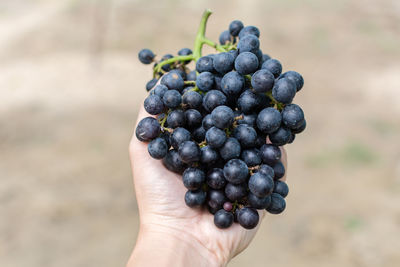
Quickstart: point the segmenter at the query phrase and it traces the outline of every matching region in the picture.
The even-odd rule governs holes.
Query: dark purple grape
[[[276,193],[272,193],[271,198],[271,202],[270,204],[266,209],[269,213],[274,214],[279,214],[283,212],[285,210],[286,206],[286,202],[284,198],[280,195]]]
[[[200,162],[204,164],[212,164],[216,163],[219,159],[219,155],[218,152],[209,146],[205,146],[201,148],[201,155]]]
[[[233,159],[228,161],[225,165],[223,170],[224,172],[224,176],[227,181],[234,184],[240,184],[246,181],[247,178],[249,173],[248,168],[248,167],[245,162],[239,159]]]
[[[233,202],[242,200],[247,194],[247,183],[237,184],[228,183],[225,187],[225,194],[229,200],[230,200]]]
[[[277,162],[274,166],[273,164],[274,174],[274,179],[277,180],[283,177],[285,173],[285,168],[282,162],[278,161],[280,162]]]
[[[205,181],[205,175],[203,171],[197,168],[187,168],[183,173],[182,177],[184,186],[188,189],[191,190],[197,190],[201,188]]]
[[[173,172],[180,174],[185,170],[186,166],[186,164],[182,162],[179,156],[177,151],[175,149],[171,149],[171,151],[170,149],[165,157],[164,157],[162,162],[167,169]]]
[[[219,190],[209,190],[208,193],[208,199],[207,204],[214,209],[222,209],[225,202],[228,201],[223,191]]]
[[[208,186],[214,189],[223,189],[227,183],[223,173],[223,170],[219,168],[214,168],[208,172],[207,177],[207,182]]]
[[[226,96],[220,91],[216,90],[211,90],[207,92],[203,99],[203,104],[202,104],[206,111],[211,112],[212,112],[212,110],[218,106],[225,105],[227,100]]]
[[[232,225],[234,218],[233,219],[233,214],[230,212],[225,211],[224,209],[221,209],[217,211],[214,216],[214,223],[218,228],[223,229],[228,228]]]
[[[231,108],[230,108],[226,106],[218,106],[211,112],[211,116],[213,124],[216,127],[223,129],[230,127],[233,122],[234,118],[234,114]]]
[[[191,191],[190,190],[186,192],[185,197],[185,202],[187,206],[192,207],[198,207],[204,204],[206,199],[206,192],[205,192],[201,190]]]
[[[269,138],[272,144],[279,146],[282,146],[288,143],[290,140],[292,136],[292,134],[290,130],[285,127],[280,127],[278,130],[270,134],[269,133]]]
[[[169,90],[164,93],[163,100],[164,105],[169,108],[176,108],[179,106],[180,106],[182,99],[181,94],[176,90]]]
[[[178,152],[180,157],[183,162],[188,164],[200,161],[201,154],[200,149],[196,143],[192,141],[185,141],[179,145],[179,149]]]
[[[227,161],[231,159],[238,158],[239,158],[241,151],[241,147],[239,141],[235,138],[231,137],[230,136],[219,150],[221,156],[223,160]]]
[[[181,92],[183,90],[184,86],[184,81],[182,77],[178,73],[174,72],[172,72],[165,74],[161,79],[161,84],[163,84],[167,86],[170,90],[176,90],[179,92]]]
[[[216,71],[222,74],[224,74],[233,70],[235,58],[231,53],[227,52],[225,52],[215,55],[214,59],[213,60],[213,66]]]
[[[150,95],[145,99],[144,103],[144,107],[147,112],[152,115],[157,115],[163,112],[164,108],[164,105],[162,100],[159,96],[154,94],[155,95]]]
[[[288,194],[289,192],[289,188],[287,184],[285,182],[281,181],[277,180],[279,181],[275,181],[273,193],[276,193],[280,195],[285,198]]]
[[[272,166],[281,160],[281,151],[279,147],[271,144],[264,144],[260,149],[260,154],[261,158],[264,163],[270,165],[268,166]]]
[[[138,140],[145,142],[152,140],[158,136],[160,134],[161,128],[159,123],[155,118],[151,117],[146,117],[139,122],[136,129],[136,136]]]
[[[258,37],[257,37],[254,35],[247,35],[240,39],[238,43],[237,48],[239,51],[239,53],[248,52],[250,52],[254,54],[259,50],[260,43]]]
[[[277,80],[272,90],[272,95],[276,101],[286,104],[290,104],[295,96],[296,92],[296,87],[295,83],[291,80],[284,78]]]
[[[214,76],[211,72],[203,72],[199,74],[196,79],[196,84],[199,89],[205,92],[209,91],[210,90],[214,87],[215,83]]]
[[[258,114],[257,121],[256,121],[258,129],[264,133],[268,134],[278,130],[281,124],[282,118],[281,113],[277,110],[271,107],[269,107],[264,109]]]
[[[221,83],[222,91],[227,95],[236,95],[240,94],[243,88],[244,84],[244,79],[239,73],[235,71],[231,71],[224,75],[221,81]]]
[[[265,69],[263,69],[256,71],[252,76],[251,80],[251,84],[255,92],[260,93],[265,93],[271,91],[274,85],[275,79],[273,74],[269,71]]]
[[[168,147],[167,143],[164,138],[160,138],[160,137],[151,141],[148,145],[148,151],[151,157],[155,158],[156,159],[161,159],[165,157],[168,152]]]
[[[185,115],[183,111],[181,110],[174,110],[168,115],[167,119],[167,123],[168,127],[174,129],[178,127],[184,127],[185,125]]]
[[[254,72],[258,69],[259,64],[258,59],[255,54],[254,54],[250,52],[241,52],[235,60],[234,66],[235,65],[236,70],[239,74],[244,75],[250,74]]]
[[[160,84],[158,85],[154,88],[153,93],[158,96],[162,99],[164,95],[168,90],[168,89],[169,88],[164,85]]]
[[[234,136],[240,143],[242,148],[250,148],[254,147],[257,139],[257,133],[254,128],[251,127],[245,124],[241,124],[236,127],[234,131]]]
[[[238,35],[240,39],[248,35],[255,35],[256,37],[260,37],[260,32],[258,28],[254,26],[247,26],[243,28],[242,29]]]
[[[272,177],[275,177],[274,170],[271,166],[265,164],[261,164],[258,170],[258,172],[259,172],[264,175]]]
[[[290,105],[286,105],[282,111],[282,123],[287,127],[291,129],[297,129],[302,126],[304,119],[304,115],[303,111],[298,105],[294,104],[288,104]]]
[[[185,116],[185,119],[187,127],[191,129],[201,126],[203,117],[199,111],[195,109],[189,109],[184,112]]]
[[[229,31],[232,36],[238,36],[240,31],[242,30],[244,26],[242,22],[238,20],[235,20],[231,22],[229,26]]]
[[[233,43],[234,40],[232,36],[231,36],[229,31],[228,30],[221,32],[221,33],[219,37],[219,41],[221,45],[225,45],[231,43]]]
[[[149,91],[157,84],[158,80],[157,78],[155,78],[151,79],[151,80],[147,82],[146,86],[146,90]]]
[[[257,196],[250,192],[247,197],[248,202],[251,207],[257,209],[264,209],[268,207],[270,205],[271,201],[271,196],[269,195],[265,197],[261,198],[257,197]]]
[[[182,95],[182,103],[183,103],[185,107],[198,110],[201,108],[203,100],[203,98],[198,92],[192,91],[188,91]]]
[[[241,208],[238,212],[237,218],[239,223],[243,228],[248,229],[252,229],[256,227],[259,221],[259,215],[256,209],[251,208],[247,207]]]
[[[304,119],[301,124],[298,128],[294,129],[291,130],[293,134],[297,134],[303,132],[305,130],[306,126],[306,120]]]
[[[206,72],[213,72],[215,71],[213,67],[213,58],[210,56],[204,56],[197,60],[196,65],[196,69],[199,73]]]
[[[273,190],[274,186],[274,184],[273,177],[268,176],[263,174],[259,172],[257,172],[252,175],[249,180],[248,185],[250,192],[260,198],[265,197],[271,194]]]
[[[258,149],[245,149],[247,150],[243,150],[241,154],[241,159],[245,162],[247,166],[252,167],[261,164],[261,160],[260,153]]]
[[[209,146],[213,148],[217,148],[221,147],[224,143],[226,139],[226,135],[225,132],[218,128],[214,126],[213,125],[206,133],[206,141]]]
[[[138,57],[141,63],[146,64],[150,64],[152,62],[155,57],[155,55],[151,50],[147,49],[143,49],[138,53]]]
[[[298,72],[294,71],[288,71],[284,73],[278,78],[286,78],[293,81],[296,85],[296,91],[300,91],[302,88],[304,84],[304,80],[302,76]]]

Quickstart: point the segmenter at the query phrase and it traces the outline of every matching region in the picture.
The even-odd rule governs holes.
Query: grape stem
[[[163,66],[165,65],[174,63],[180,61],[188,61],[193,60],[196,62],[202,55],[202,49],[205,44],[216,49],[217,51],[222,52],[226,52],[235,48],[231,46],[222,46],[216,43],[209,39],[205,35],[206,29],[206,25],[209,17],[212,13],[210,9],[206,9],[203,14],[201,20],[197,33],[194,46],[193,54],[185,56],[177,56],[160,62],[154,67],[153,74],[154,78],[157,74],[161,72]]]

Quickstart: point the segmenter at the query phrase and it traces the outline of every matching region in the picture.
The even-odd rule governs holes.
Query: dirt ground
[[[144,85],[151,75],[150,69],[138,62],[136,55],[141,48],[148,47],[161,54],[172,53],[183,47],[190,47],[203,9],[210,8],[215,12],[210,19],[207,34],[215,40],[233,19],[240,19],[249,25],[257,25],[261,31],[261,42],[263,51],[281,60],[286,70],[295,69],[304,75],[306,84],[294,101],[304,107],[309,129],[287,148],[289,155],[289,184],[291,188],[286,212],[279,216],[268,216],[255,240],[246,251],[232,261],[230,266],[308,266],[371,266],[400,267],[400,4],[399,0],[277,1],[187,1],[101,0],[96,1],[60,0],[2,0],[0,6],[0,267],[124,266],[133,247],[138,229],[138,217],[127,151],[138,108],[145,95]]]

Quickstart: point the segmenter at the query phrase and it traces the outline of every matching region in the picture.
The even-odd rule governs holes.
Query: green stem
[[[157,66],[154,68],[153,75],[155,78],[157,74],[162,71],[162,66],[180,61],[180,62],[193,60],[196,61],[202,56],[202,48],[204,44],[205,44],[214,48],[220,52],[225,52],[229,51],[231,47],[222,46],[205,37],[206,27],[209,16],[212,14],[211,10],[206,9],[203,14],[200,23],[196,36],[195,41],[193,53],[192,55],[182,56],[178,56],[159,62]]]

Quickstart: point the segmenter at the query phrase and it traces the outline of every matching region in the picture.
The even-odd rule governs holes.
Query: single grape
[[[223,191],[219,190],[212,190],[212,189],[208,191],[208,195],[207,197],[208,199],[207,204],[211,207],[215,209],[222,209],[225,202],[228,201]]]
[[[193,168],[191,167],[186,169],[183,173],[182,177],[184,186],[188,189],[191,190],[197,190],[201,188],[205,181],[205,175],[203,171],[197,168]]]
[[[260,198],[265,197],[272,193],[274,186],[274,184],[273,177],[268,176],[263,174],[259,172],[252,174],[251,176],[248,183],[249,189],[253,194]]]
[[[260,32],[258,28],[254,26],[246,26],[240,31],[238,36],[239,36],[240,40],[241,39],[246,36],[249,35],[254,35],[259,38],[260,36]]]
[[[243,88],[244,84],[244,79],[238,72],[232,71],[224,75],[221,81],[221,83],[222,91],[227,95],[236,95],[240,94]]]
[[[230,212],[225,211],[224,209],[221,209],[217,211],[214,216],[214,223],[218,228],[223,229],[228,228],[232,225],[234,218],[233,219],[233,214]]]
[[[160,133],[161,128],[159,122],[154,118],[150,117],[146,117],[139,122],[136,129],[136,136],[138,140],[143,141],[145,142],[150,141],[157,137]]]
[[[223,205],[223,209],[229,212],[232,211],[233,207],[232,203],[230,202],[225,202]]]
[[[287,184],[285,182],[281,181],[277,180],[279,181],[275,181],[273,192],[278,194],[285,198],[288,194],[289,192],[289,188]]]
[[[288,143],[290,140],[292,136],[292,134],[290,130],[285,127],[280,127],[279,129],[274,132],[270,134],[269,133],[269,138],[272,144],[279,146],[282,146]]]
[[[185,202],[187,206],[192,207],[198,207],[202,205],[205,203],[206,197],[206,192],[205,192],[201,190],[191,191],[190,190],[186,192],[185,197]]]
[[[240,143],[242,148],[251,148],[255,146],[257,138],[257,133],[254,128],[244,124],[241,124],[236,127],[234,131],[234,136]]]
[[[274,180],[277,180],[283,177],[285,173],[285,168],[282,162],[280,161],[278,162],[272,166],[274,170]]]
[[[205,135],[206,131],[202,126],[197,128],[192,131],[192,135],[194,140],[199,143],[205,140]]]
[[[146,90],[149,91],[157,84],[158,80],[159,79],[154,78],[152,79],[151,80],[147,82],[146,86]]]
[[[230,159],[225,165],[223,169],[224,172],[224,176],[227,181],[234,184],[240,184],[246,181],[247,178],[249,173],[248,168],[248,167],[245,162],[239,159]]]
[[[182,100],[181,94],[176,90],[168,90],[164,95],[162,100],[163,100],[164,105],[169,108],[176,108],[181,104]]]
[[[172,72],[165,74],[161,79],[161,84],[163,84],[167,86],[170,90],[176,90],[179,92],[181,92],[183,90],[184,86],[184,81],[180,74],[176,72]]]
[[[214,126],[213,124],[213,120],[212,119],[211,114],[207,114],[203,119],[202,122],[202,126],[206,131],[210,129],[210,128]]]
[[[302,126],[304,119],[304,115],[303,111],[298,105],[294,104],[288,104],[290,105],[286,105],[282,111],[282,123],[287,127],[291,129],[297,129]]]
[[[241,147],[239,141],[235,138],[231,137],[230,136],[219,150],[221,156],[223,160],[227,161],[231,159],[238,158],[240,155],[241,151]]]
[[[156,115],[162,113],[164,109],[164,105],[162,100],[159,96],[154,94],[155,95],[150,95],[145,99],[144,103],[144,107],[147,112],[152,115]]]
[[[201,148],[201,155],[200,162],[204,164],[213,164],[217,162],[219,158],[219,156],[218,152],[209,146],[205,146]]]
[[[267,54],[263,54],[262,58],[261,65],[266,61],[272,58]]]
[[[305,130],[306,126],[306,120],[304,119],[299,127],[291,130],[293,134],[297,134],[303,132]]]
[[[261,70],[256,71],[253,75],[251,79],[251,84],[255,92],[260,93],[265,93],[271,91],[273,87],[275,80],[274,75],[269,71],[265,69],[261,69]]]
[[[259,49],[260,43],[258,37],[257,37],[254,35],[247,35],[240,39],[238,43],[237,48],[238,49],[240,53],[246,52],[250,52],[256,54],[256,53]]]
[[[231,22],[229,26],[229,31],[231,35],[236,37],[243,28],[244,26],[242,22],[238,20],[235,20]]]
[[[295,83],[291,80],[284,78],[277,80],[272,90],[272,95],[276,101],[286,104],[290,104],[295,96],[296,92],[296,87]]]
[[[161,98],[163,98],[164,94],[168,91],[168,87],[167,87],[164,85],[160,84],[156,86],[153,91],[155,96],[156,95],[159,96]]]
[[[244,75],[250,74],[254,72],[258,69],[259,63],[257,57],[253,53],[249,52],[241,52],[235,60],[234,64],[235,68],[239,74]]]
[[[141,63],[146,64],[150,64],[152,62],[155,57],[155,55],[151,50],[147,49],[143,49],[138,53],[138,57]]]
[[[288,71],[284,73],[278,78],[286,78],[293,81],[296,85],[296,91],[300,91],[302,88],[304,84],[304,80],[302,76],[298,72],[294,71]]]
[[[214,126],[217,127],[221,129],[228,128],[233,122],[234,118],[234,114],[231,108],[230,108],[226,106],[218,106],[211,112],[211,116],[213,123]]]
[[[281,125],[282,117],[280,112],[274,108],[270,107],[264,109],[258,114],[257,121],[256,121],[258,129],[264,133],[268,134],[273,132],[279,129],[280,125]]]
[[[185,141],[179,145],[179,149],[178,152],[181,159],[184,163],[193,163],[199,161],[200,161],[201,153],[200,149],[196,143],[192,141]]]
[[[248,229],[252,229],[256,227],[259,221],[259,215],[256,209],[251,208],[247,207],[241,208],[238,212],[237,218],[239,223],[243,228]]]
[[[208,72],[203,72],[199,74],[196,79],[196,84],[199,89],[205,92],[210,90],[214,87],[215,83],[214,76],[212,73]]]
[[[181,143],[185,142],[186,141],[190,141],[191,139],[191,135],[189,131],[187,129],[179,127],[179,128],[174,129],[170,137],[171,146],[176,149],[178,149]]]
[[[221,92],[217,90],[211,90],[207,92],[203,99],[203,104],[202,104],[205,110],[209,112],[213,112],[211,111],[218,106],[225,105],[227,100],[226,96]]]
[[[223,189],[227,183],[223,173],[223,170],[219,168],[213,168],[208,172],[206,181],[207,181],[208,186],[214,189]]]
[[[186,166],[186,164],[182,162],[178,154],[178,151],[174,149],[170,149],[167,154],[163,159],[162,161],[165,167],[169,170],[176,173],[180,174],[185,170]]]
[[[185,125],[185,115],[183,111],[181,110],[174,110],[168,115],[167,119],[167,123],[168,127],[174,129],[178,127],[184,127]]]
[[[272,166],[281,160],[281,151],[279,147],[271,144],[264,144],[260,149],[260,154],[261,158],[264,163],[269,165]]]
[[[235,58],[231,53],[227,52],[216,54],[213,60],[213,66],[216,71],[222,74],[228,73],[229,72],[233,70]]]
[[[228,30],[221,32],[221,33],[219,37],[219,41],[221,45],[225,45],[231,43],[233,43],[234,40],[232,36],[231,36],[229,31]]]
[[[245,91],[241,94],[237,100],[237,107],[245,114],[249,114],[254,112],[258,110],[260,106],[260,99],[251,89]]]
[[[213,72],[215,71],[213,67],[213,58],[210,56],[204,56],[197,60],[196,65],[196,69],[199,73],[206,72]]]
[[[203,98],[198,92],[194,91],[189,91],[185,93],[184,93],[182,97],[182,103],[183,103],[185,107],[193,109],[197,109],[197,110],[201,108],[203,100]]]
[[[278,60],[274,59],[268,59],[262,64],[261,69],[265,69],[271,72],[274,76],[276,78],[281,74],[282,70],[282,66],[280,62]]]
[[[245,162],[247,166],[252,167],[261,164],[262,160],[261,162],[260,151],[257,149],[245,149],[247,150],[243,150],[241,154],[241,159]]]
[[[203,117],[199,111],[195,109],[189,109],[184,112],[185,116],[185,119],[187,127],[191,129],[201,126]]]
[[[247,194],[247,183],[237,184],[228,183],[225,187],[225,194],[229,200],[230,200],[233,202],[242,200]]]
[[[280,195],[276,193],[272,193],[271,198],[271,202],[270,204],[266,209],[269,213],[274,214],[279,214],[283,212],[285,210],[286,206],[286,202],[284,198]]]
[[[214,126],[213,125],[206,133],[206,141],[209,146],[213,148],[217,148],[221,147],[224,143],[226,139],[226,135],[225,132],[218,128]]]
[[[155,158],[156,159],[161,159],[165,157],[167,155],[168,151],[168,147],[167,143],[164,138],[162,138],[158,137],[150,142],[148,145],[148,151],[151,157]]]

